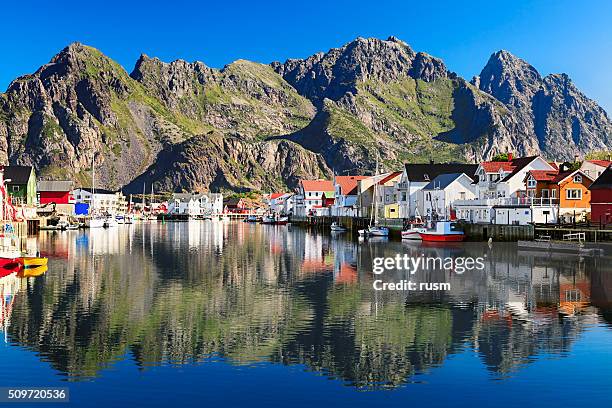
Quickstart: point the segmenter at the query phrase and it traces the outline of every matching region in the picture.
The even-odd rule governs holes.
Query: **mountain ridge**
[[[509,150],[519,155],[538,154],[561,160],[612,147],[612,125],[605,111],[581,92],[566,74],[541,75],[532,65],[504,50],[493,53],[479,75],[468,82],[448,69],[441,59],[414,50],[406,43],[392,36],[386,40],[359,38],[342,46],[304,58],[263,64],[239,59],[218,70],[198,61],[175,60],[167,63],[142,53],[130,73],[98,50],[78,43],[70,44],[37,71],[14,80],[0,97],[0,160],[5,163],[33,165],[45,178],[72,178],[87,185],[93,162],[100,175],[100,187],[139,189],[138,183],[155,183],[155,190],[226,189],[239,191],[294,187],[300,177],[324,177],[336,172],[370,173],[378,156],[389,171],[407,161],[478,161]],[[209,157],[210,166],[185,160]]]

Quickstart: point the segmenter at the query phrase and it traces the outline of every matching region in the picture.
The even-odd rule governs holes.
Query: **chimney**
[[[513,153],[509,152],[507,155],[508,159],[508,161],[512,161],[513,159]]]

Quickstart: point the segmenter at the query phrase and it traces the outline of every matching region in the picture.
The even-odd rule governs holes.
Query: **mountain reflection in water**
[[[142,367],[163,364],[204,364],[212,358],[230,363],[251,365],[260,362],[297,364],[362,389],[394,388],[433,367],[444,365],[449,356],[464,352],[475,353],[494,379],[518,376],[522,368],[541,355],[564,358],[587,327],[598,324],[609,325],[612,294],[610,251],[602,258],[580,258],[576,256],[517,251],[515,244],[495,243],[492,248],[480,243],[433,247],[395,242],[359,243],[346,236],[336,237],[295,228],[204,221],[190,223],[146,224],[83,232],[45,233],[38,236],[38,250],[50,257],[48,273],[38,278],[2,277],[3,307],[4,335],[8,343],[31,350],[71,381],[112,374],[100,371],[117,361],[129,358]],[[451,283],[451,291],[410,293],[373,290],[372,261],[373,257],[407,253],[413,256],[485,256],[486,269],[462,274],[446,271],[417,272],[412,280]],[[390,271],[381,276],[388,282],[408,278],[403,271]]]

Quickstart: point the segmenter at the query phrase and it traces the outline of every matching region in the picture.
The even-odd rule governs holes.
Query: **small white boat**
[[[402,231],[401,234],[401,238],[404,240],[422,240],[420,233],[426,232],[426,228],[421,224],[411,224],[409,228]]]
[[[336,222],[333,222],[330,227],[332,232],[333,231],[338,232],[342,232],[347,231],[347,228],[340,224]]]
[[[90,228],[100,228],[104,227],[105,222],[105,218],[95,217],[90,217],[92,218],[87,218],[85,221],[85,227]]]
[[[359,235],[363,236],[376,237],[387,237],[389,234],[389,230],[387,227],[375,226],[370,226],[370,227],[358,231]]]
[[[104,224],[102,225],[106,228],[117,227],[119,224],[115,217],[113,216],[109,216],[104,220]]]

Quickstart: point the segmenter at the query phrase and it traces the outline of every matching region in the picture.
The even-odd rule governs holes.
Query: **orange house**
[[[525,178],[526,191],[528,196],[540,199],[541,203],[556,205],[560,211],[558,213],[560,218],[567,222],[585,220],[590,212],[590,201],[591,195],[589,189],[590,185],[593,183],[593,179],[580,170],[570,171],[563,171],[563,166],[560,171],[531,170],[527,174]]]

